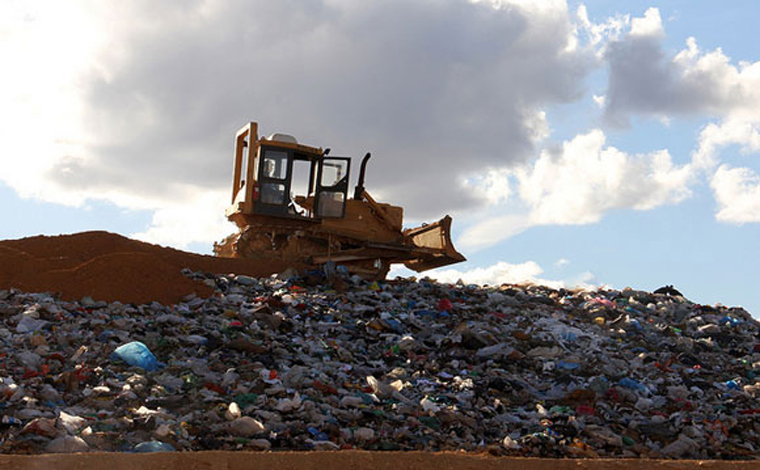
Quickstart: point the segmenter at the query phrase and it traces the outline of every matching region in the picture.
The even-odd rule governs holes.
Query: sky
[[[212,244],[235,230],[223,217],[229,201],[234,133],[249,121],[258,121],[261,135],[286,132],[304,143],[357,159],[372,151],[365,185],[376,200],[404,206],[406,226],[453,216],[453,241],[469,261],[425,273],[442,281],[475,283],[532,282],[555,286],[654,289],[671,283],[693,302],[740,306],[760,316],[760,83],[760,50],[754,45],[758,2],[665,1],[389,0],[368,3],[349,0],[185,0],[171,3],[137,0],[131,2],[0,0],[0,214],[0,239],[101,229],[153,243],[209,254]],[[391,275],[412,274],[395,268]]]

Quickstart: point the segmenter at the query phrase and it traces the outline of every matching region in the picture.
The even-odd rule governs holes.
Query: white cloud
[[[692,157],[695,167],[704,170],[712,170],[719,162],[719,153],[721,149],[731,145],[739,145],[744,153],[760,152],[760,115],[757,122],[750,122],[744,119],[728,119],[719,124],[711,123],[704,127],[700,133],[698,147]]]
[[[711,181],[711,186],[714,192],[719,208],[716,217],[720,221],[738,224],[753,222],[760,222],[760,176],[750,169],[746,168],[731,168],[726,165],[721,165],[717,170]]]
[[[695,37],[688,38],[684,49],[669,58],[663,47],[664,32],[659,14],[655,9],[649,9],[643,18],[633,18],[630,32],[618,39],[609,42],[605,57],[611,67],[607,97],[606,116],[610,122],[624,123],[631,114],[662,116],[685,115],[703,115],[757,121],[760,107],[760,63],[741,62],[737,65],[733,65],[730,58],[719,48],[712,51],[700,51]]]
[[[590,290],[596,289],[604,287],[610,287],[609,285],[596,282],[596,277],[591,271],[587,271],[578,274],[569,278],[562,282],[567,286],[573,288],[575,287]]]
[[[502,262],[498,262],[490,266],[462,271],[455,269],[441,269],[432,271],[424,275],[440,282],[455,283],[460,280],[467,284],[493,285],[508,284],[537,284],[557,288],[592,288],[593,274],[589,273],[583,273],[569,280],[553,280],[542,278],[543,270],[535,261],[528,261],[523,263],[513,264]]]
[[[528,217],[518,214],[509,214],[500,216],[496,215],[486,216],[484,220],[477,222],[466,228],[456,242],[456,246],[463,250],[480,250],[489,247],[523,232],[528,229],[531,225]]]
[[[581,4],[576,11],[576,16],[580,30],[587,36],[589,45],[593,47],[598,47],[598,58],[601,58],[606,46],[606,42],[612,40],[617,40],[630,23],[630,15],[618,15],[608,18],[603,23],[592,23],[589,18],[587,9],[585,5]]]
[[[718,221],[739,224],[760,222],[760,180],[754,170],[745,167],[733,168],[726,164],[720,164],[720,154],[722,149],[734,145],[739,146],[740,152],[756,158],[760,148],[760,119],[751,122],[742,118],[729,118],[718,124],[709,124],[700,132],[699,145],[692,157],[695,167],[707,173],[714,171],[711,177],[710,185],[718,207],[715,217]]]
[[[0,59],[3,65],[3,72],[0,76],[0,137],[0,178],[26,197],[49,195],[47,199],[66,204],[81,203],[81,196],[73,194],[58,194],[52,197],[56,189],[50,189],[39,176],[59,159],[76,153],[77,148],[82,142],[82,129],[79,123],[83,112],[76,81],[79,71],[90,66],[89,58],[96,48],[92,20],[80,10],[60,2],[53,2],[49,4],[25,2],[0,2]]]
[[[511,178],[517,182],[519,199],[525,210],[497,216],[491,211],[480,221],[467,228],[457,242],[464,248],[475,250],[488,247],[537,225],[580,225],[598,222],[606,212],[618,209],[649,210],[665,205],[678,203],[691,195],[690,184],[694,182],[693,170],[690,165],[675,166],[668,152],[663,150],[641,155],[631,155],[611,146],[607,146],[604,133],[597,129],[564,142],[561,148],[545,150],[532,165],[493,176],[508,180],[500,185],[492,181],[484,188],[507,186]]]
[[[609,122],[620,124],[627,122],[629,116],[638,114],[657,118],[666,126],[670,125],[673,116],[707,116],[719,120],[705,125],[700,132],[697,146],[692,155],[691,170],[695,176],[707,176],[718,205],[716,220],[735,223],[758,222],[757,210],[758,196],[755,172],[749,168],[733,168],[721,163],[721,153],[728,147],[737,146],[742,154],[757,154],[760,150],[760,62],[740,62],[736,65],[720,48],[710,51],[701,51],[694,37],[687,38],[685,48],[671,57],[666,54],[662,44],[663,34],[660,16],[650,8],[644,18],[633,19],[630,33],[609,44],[606,57],[610,65],[610,75],[605,114]]]
[[[488,171],[485,175],[478,175],[466,181],[465,185],[481,198],[487,201],[489,204],[494,205],[508,201],[512,192],[509,181],[510,169],[497,169]]]
[[[570,260],[569,260],[565,258],[561,258],[555,262],[555,267],[560,268],[564,267],[570,264]]]
[[[543,271],[541,267],[533,261],[517,264],[511,264],[504,262],[499,262],[485,268],[476,268],[466,271],[461,271],[454,269],[447,269],[435,270],[425,275],[440,282],[454,283],[461,279],[464,283],[471,284],[483,284],[498,285],[504,283],[512,284],[527,283],[533,283],[556,287],[562,287],[562,283],[558,281],[552,281],[539,278]]]
[[[760,99],[760,63],[732,65],[730,60],[720,48],[707,52],[700,51],[694,38],[688,38],[686,48],[669,58],[661,45],[663,36],[658,34],[635,34],[631,33],[609,43],[605,54],[610,70],[605,115],[609,123],[626,124],[630,115],[637,114],[649,115],[654,117],[680,115],[703,115],[721,117],[757,116]]]
[[[660,13],[658,8],[651,7],[645,12],[644,17],[639,18],[637,17],[632,19],[631,24],[630,35],[633,36],[661,37],[664,35],[664,31],[661,18]]]
[[[150,227],[144,232],[133,234],[134,239],[185,249],[190,244],[196,242],[220,241],[229,234],[234,232],[236,228],[224,218],[224,214],[221,210],[229,201],[229,195],[225,192],[206,191],[195,195],[188,195],[188,198],[174,203],[167,203],[156,209],[153,215]]]
[[[548,138],[551,132],[545,111],[537,110],[532,113],[525,113],[524,120],[526,128],[530,134],[531,141],[535,143]]]
[[[686,167],[674,167],[669,154],[665,150],[645,155],[629,155],[613,147],[605,146],[605,136],[601,130],[594,130],[564,143],[561,152],[555,154],[545,150],[532,168],[518,173],[521,197],[531,208],[530,219],[533,224],[583,224],[597,222],[606,211],[625,208],[647,210],[666,204],[676,203],[689,196],[690,169]]]

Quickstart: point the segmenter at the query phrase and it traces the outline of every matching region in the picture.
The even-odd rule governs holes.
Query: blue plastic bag
[[[153,371],[158,370],[161,365],[149,349],[142,342],[134,341],[118,347],[114,352],[114,355],[128,364],[132,366],[139,367],[147,371]]]
[[[630,378],[626,377],[618,381],[620,385],[626,388],[636,390],[643,392],[648,392],[648,388],[635,380]]]

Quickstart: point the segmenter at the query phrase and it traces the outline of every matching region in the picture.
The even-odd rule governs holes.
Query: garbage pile
[[[736,459],[757,458],[760,447],[760,352],[758,323],[743,309],[694,304],[674,291],[661,294],[632,290],[573,291],[529,285],[475,286],[409,279],[372,283],[345,275],[322,280],[319,272],[300,277],[259,279],[243,275],[218,276],[186,271],[188,276],[215,289],[208,299],[190,295],[174,305],[61,300],[49,295],[0,290],[0,453],[25,453],[102,451],[133,452],[208,450],[461,450],[514,456]]]

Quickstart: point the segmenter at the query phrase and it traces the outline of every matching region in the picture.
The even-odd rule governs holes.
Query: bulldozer
[[[238,232],[213,245],[215,256],[252,259],[278,266],[286,265],[298,270],[343,266],[349,273],[373,280],[384,279],[393,263],[403,263],[407,268],[419,272],[467,260],[454,247],[450,239],[451,219],[448,215],[436,222],[409,229],[403,229],[403,208],[375,201],[364,187],[365,173],[371,154],[367,153],[361,161],[357,186],[349,199],[350,157],[329,156],[330,150],[301,144],[291,135],[275,133],[267,137],[258,137],[258,123],[250,122],[239,130],[235,136],[231,204],[225,211],[226,217],[238,227]]]

